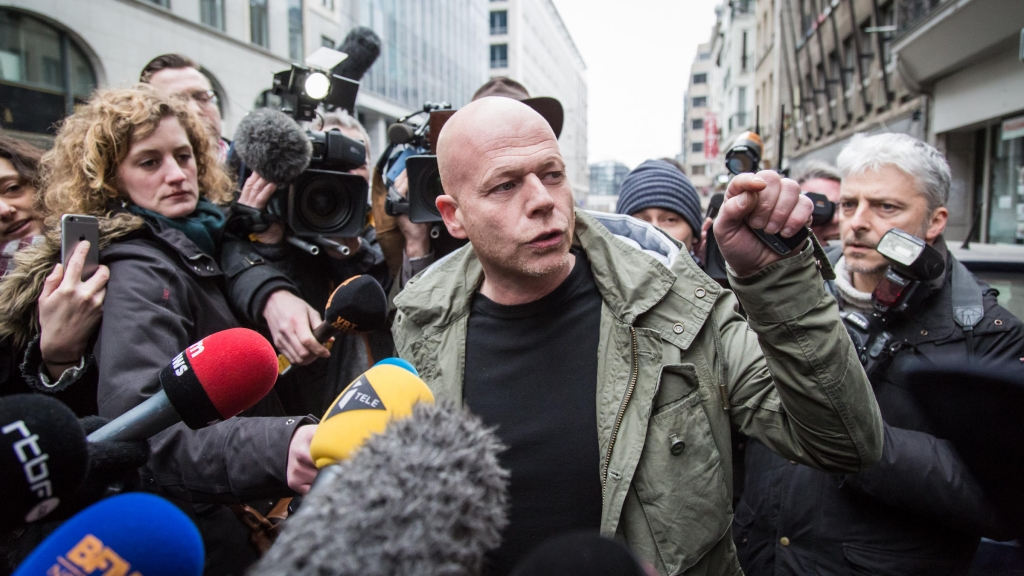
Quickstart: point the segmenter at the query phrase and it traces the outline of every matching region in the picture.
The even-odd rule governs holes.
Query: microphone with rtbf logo
[[[71,497],[85,478],[88,460],[85,433],[73,412],[58,400],[38,394],[20,394],[0,398],[0,484],[4,489],[4,504],[0,509],[0,529],[9,529],[39,520],[54,510],[62,500]]]

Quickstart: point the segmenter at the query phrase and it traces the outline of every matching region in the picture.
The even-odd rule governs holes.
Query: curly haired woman
[[[156,375],[177,353],[206,335],[239,325],[225,292],[225,276],[218,264],[226,216],[218,205],[230,202],[234,185],[220,167],[198,117],[182,102],[144,86],[100,92],[68,118],[58,132],[53,150],[43,157],[41,186],[48,230],[53,230],[63,213],[94,215],[100,220],[101,262],[110,268],[104,316],[93,350],[99,369],[98,403],[100,416],[113,418],[131,409],[159,390]],[[315,472],[307,450],[314,428],[306,418],[285,418],[273,391],[244,417],[234,418],[194,432],[180,423],[150,439],[152,455],[143,475],[144,487],[194,504],[192,509],[208,546],[207,574],[237,573],[256,557],[248,542],[249,531],[222,505],[291,495],[291,490],[306,492]],[[25,277],[36,277],[53,265],[58,237],[50,232],[37,262],[26,268]],[[0,313],[31,319],[32,290],[26,288],[16,304],[2,303]]]

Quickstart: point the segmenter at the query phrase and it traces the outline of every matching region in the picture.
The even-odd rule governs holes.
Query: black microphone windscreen
[[[387,133],[388,142],[394,144],[406,144],[412,140],[414,136],[414,128],[408,124],[400,123],[396,123],[389,126]]]
[[[267,180],[279,185],[288,184],[296,178],[308,167],[312,153],[312,146],[304,130],[289,116],[277,110],[269,108],[259,108],[248,113],[240,122],[235,132],[234,149],[240,159],[251,169]]]
[[[373,64],[380,54],[381,50],[381,39],[372,29],[365,27],[356,27],[349,32],[342,43],[337,49],[349,56],[334,68],[332,72],[343,77],[358,81]]]
[[[379,283],[371,275],[359,275],[350,278],[336,288],[330,297],[325,308],[324,321],[329,323],[335,331],[350,333],[364,333],[378,330],[386,326],[388,308],[387,297]]]
[[[645,576],[645,570],[626,545],[614,539],[602,537],[597,532],[571,532],[550,538],[536,548],[515,566],[510,576],[590,576],[598,574],[605,576]]]
[[[84,478],[87,470],[88,456],[85,433],[72,410],[56,399],[41,395],[21,394],[0,398],[0,486],[4,487],[4,505],[0,514],[0,528],[7,529],[38,520],[54,510],[62,500],[72,496]]]
[[[411,417],[391,422],[383,433],[371,437],[351,458],[319,472],[335,471],[324,482],[318,481],[297,512],[289,520],[275,544],[249,574],[253,576],[270,575],[311,575],[389,576],[397,573],[436,576],[455,574],[477,574],[481,570],[484,553],[500,544],[500,533],[507,522],[507,472],[498,466],[498,453],[503,449],[491,430],[485,428],[480,420],[452,402],[415,405]]]

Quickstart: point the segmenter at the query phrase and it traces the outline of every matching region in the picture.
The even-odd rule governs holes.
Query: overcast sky
[[[684,92],[698,44],[708,41],[714,21],[714,7],[719,0],[553,0],[587,66],[589,116],[588,121],[589,161],[618,160],[633,168],[646,159],[677,155],[680,151]]]

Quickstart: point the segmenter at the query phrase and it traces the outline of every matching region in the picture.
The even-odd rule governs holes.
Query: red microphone
[[[272,345],[255,331],[243,328],[231,328],[205,337],[174,357],[170,364],[161,370],[158,377],[162,390],[91,434],[86,438],[91,442],[126,440],[144,440],[181,421],[192,429],[198,429],[232,417],[254,405],[268,393],[274,385],[277,377],[277,357]]]

